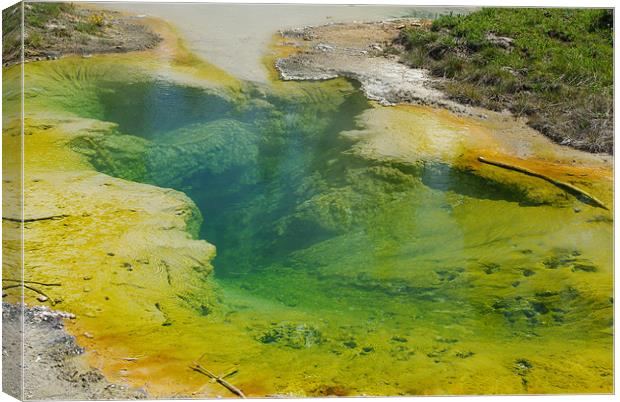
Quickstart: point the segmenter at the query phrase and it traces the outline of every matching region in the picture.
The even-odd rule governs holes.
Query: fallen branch
[[[139,357],[120,357],[119,359],[126,361],[132,362],[137,361],[141,358]]]
[[[33,218],[28,218],[20,219],[22,218],[2,217],[3,221],[4,220],[15,222],[25,223],[38,221],[49,220],[54,220],[64,218],[69,216],[67,215],[62,214],[64,215],[56,215],[48,216]]]
[[[224,379],[232,376],[238,373],[239,370],[235,368],[233,369],[232,369],[228,372],[220,376],[220,378]]]
[[[479,155],[478,160],[483,163],[522,173],[530,176],[537,177],[549,182],[558,187],[576,196],[576,198],[583,202],[608,210],[607,206],[601,201],[594,196],[579,188],[569,183],[559,181],[540,173],[532,171],[528,169],[496,161],[489,160]],[[581,198],[585,198],[588,202],[585,201]]]
[[[43,286],[61,286],[61,283],[45,283],[34,281],[26,281],[15,279],[8,278],[6,279],[3,278],[2,281],[13,282],[26,283],[35,284]]]
[[[2,288],[3,291],[8,289],[22,287],[26,289],[28,289],[46,298],[47,301],[48,299],[53,306],[55,303],[48,295],[41,291],[33,287],[21,283],[17,284],[4,286]]]
[[[200,373],[207,376],[223,386],[233,393],[241,398],[247,398],[242,391],[225,380],[221,377],[217,376],[213,373],[199,364],[194,362],[194,365],[190,366],[191,369]]]

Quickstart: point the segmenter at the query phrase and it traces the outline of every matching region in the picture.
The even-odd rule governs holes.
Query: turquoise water
[[[296,351],[324,384],[336,372],[350,384],[306,389],[309,395],[346,394],[476,393],[489,388],[490,371],[498,370],[497,392],[564,392],[575,389],[557,379],[558,354],[576,362],[574,372],[586,379],[599,376],[573,345],[583,343],[605,356],[610,346],[612,300],[608,280],[611,270],[611,251],[611,223],[593,218],[600,213],[588,206],[582,215],[573,213],[572,204],[542,204],[521,186],[491,181],[469,171],[442,163],[408,163],[365,159],[353,151],[354,142],[339,133],[357,128],[356,117],[371,106],[353,82],[339,80],[292,87],[287,95],[249,84],[236,96],[154,80],[127,82],[105,81],[96,86],[96,108],[75,109],[75,113],[119,124],[117,131],[88,142],[76,138],[73,148],[86,154],[95,168],[111,175],[184,191],[196,203],[204,218],[199,235],[217,247],[214,277],[221,290],[220,304],[196,312],[207,316],[211,308],[223,310],[218,319],[245,328],[247,343],[261,348],[266,359],[280,359],[275,351]],[[392,384],[376,385],[393,365],[403,372]],[[353,358],[373,358],[375,373],[352,362]],[[419,387],[412,385],[411,372],[424,367]],[[607,371],[607,357],[592,357]],[[278,385],[269,392],[285,392],[290,385]],[[291,375],[303,383],[302,373]],[[538,368],[530,377],[531,366]]]
[[[117,141],[130,142],[136,136],[151,141],[132,157],[143,165],[137,179],[166,187],[174,187],[188,194],[201,210],[206,220],[199,235],[218,246],[216,277],[237,282],[242,277],[277,268],[299,251],[318,244],[338,244],[359,259],[374,258],[365,245],[390,240],[405,248],[421,229],[420,218],[426,213],[447,217],[457,199],[503,200],[524,205],[531,202],[519,189],[492,182],[444,164],[418,166],[392,162],[378,163],[361,158],[350,153],[353,142],[339,133],[357,128],[354,118],[371,106],[354,84],[342,81],[339,95],[331,97],[320,87],[295,99],[284,99],[263,94],[260,103],[251,98],[236,104],[217,94],[197,88],[179,86],[162,81],[133,83],[129,85],[109,84],[101,89],[102,120],[116,122],[120,135],[102,140],[111,143]],[[136,173],[126,164],[121,171],[109,172],[122,177],[133,178]],[[460,227],[452,225],[445,235],[462,236]]]

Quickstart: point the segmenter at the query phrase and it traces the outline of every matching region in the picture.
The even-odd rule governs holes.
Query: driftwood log
[[[608,210],[607,206],[601,201],[594,196],[579,188],[569,183],[559,181],[540,173],[521,167],[497,161],[489,160],[479,155],[478,160],[483,163],[522,173],[531,176],[539,178],[551,183],[569,193],[573,194],[578,199],[583,202]]]

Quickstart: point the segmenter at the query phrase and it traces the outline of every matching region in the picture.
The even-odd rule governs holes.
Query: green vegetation
[[[21,2],[12,6],[2,10],[2,54],[3,63],[5,63],[9,60],[18,60],[20,56],[21,40]]]
[[[44,28],[45,24],[52,19],[59,18],[62,13],[70,13],[75,11],[75,6],[71,3],[27,3],[24,18],[26,25],[31,27]]]
[[[38,60],[46,58],[49,53],[62,53],[75,52],[76,44],[85,44],[106,36],[110,23],[105,14],[75,7],[73,3],[33,3],[24,4],[24,56],[25,60]],[[21,45],[21,7],[19,4],[3,10],[3,36],[4,40],[3,49],[3,65],[9,65],[19,60]]]
[[[96,25],[89,22],[78,22],[75,27],[76,30],[83,33],[91,34],[95,34],[100,28]]]
[[[464,15],[468,14],[474,10],[474,8],[468,7],[427,7],[429,8],[421,7],[417,7],[410,10],[402,17],[412,18],[429,19],[436,19],[442,16],[450,14],[451,15]]]
[[[445,15],[435,20],[431,27],[413,27],[403,31],[397,41],[407,49],[403,59],[413,67],[429,69],[433,75],[448,78],[442,87],[450,96],[459,101],[496,110],[508,109],[518,116],[527,116],[530,125],[558,142],[594,152],[613,152],[613,15],[611,10],[595,9],[564,9],[486,8],[466,16]]]
[[[76,24],[75,29],[80,32],[95,35],[99,32],[101,32],[102,28],[106,25],[105,16],[101,13],[93,13],[84,21],[80,21]]]
[[[24,40],[24,44],[27,49],[35,49],[44,47],[47,41],[45,37],[51,34],[63,35],[62,29],[55,33],[46,29],[46,24],[61,19],[67,14],[76,14],[75,6],[71,3],[27,3],[24,8],[24,21],[26,29],[26,34]],[[21,44],[21,4],[19,3],[3,10],[3,23],[2,32],[4,41],[3,48],[3,62],[11,61],[19,57],[19,52]]]

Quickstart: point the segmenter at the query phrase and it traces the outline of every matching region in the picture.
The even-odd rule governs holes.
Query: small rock
[[[369,353],[374,351],[374,347],[370,346],[365,346],[367,347],[363,347],[362,350],[363,353]]]
[[[330,45],[321,43],[316,45],[316,49],[321,51],[324,52],[330,52],[334,50],[334,47]]]
[[[582,271],[585,272],[596,272],[598,271],[597,267],[593,265],[583,264],[574,264],[572,268],[572,272]]]
[[[84,337],[85,337],[89,339],[92,339],[93,337],[93,335],[88,332],[85,332],[83,333]]]
[[[44,302],[48,300],[48,297],[41,295],[40,294],[37,298],[38,301],[40,302]]]
[[[49,52],[45,52],[45,56],[47,59],[48,60],[56,60],[60,58],[60,53],[56,51],[47,51]]]
[[[92,279],[92,276],[86,275],[88,276],[84,276],[83,279],[83,280],[87,281]]]
[[[483,271],[488,275],[493,274],[500,271],[501,269],[500,265],[496,263],[485,263],[481,264],[483,268]]]
[[[530,269],[527,269],[523,270],[523,276],[527,277],[531,277],[529,276],[535,275],[535,271],[534,271]]]
[[[520,371],[529,370],[533,368],[533,365],[529,360],[521,358],[522,359],[517,359],[515,362],[515,369]]]
[[[438,342],[451,344],[459,342],[459,340],[457,339],[451,338],[437,337],[434,339]]]
[[[490,32],[486,34],[486,40],[493,44],[505,49],[511,49],[513,46],[514,39],[507,37],[496,36],[494,33]]]
[[[461,359],[465,359],[470,357],[474,355],[474,352],[470,351],[458,351],[455,356],[461,358]]]

